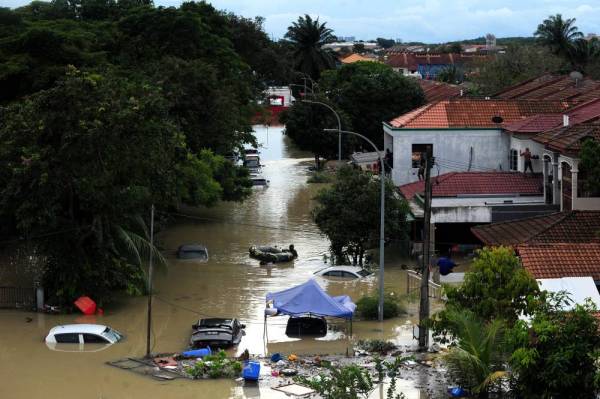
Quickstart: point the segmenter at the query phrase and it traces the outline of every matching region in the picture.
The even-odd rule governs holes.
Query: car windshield
[[[122,339],[123,335],[117,331],[109,327],[107,327],[102,333],[102,335],[110,339],[112,343],[113,342],[116,342]]]
[[[372,273],[364,269],[362,269],[357,272],[357,274],[358,274],[363,277],[365,277],[371,275]]]

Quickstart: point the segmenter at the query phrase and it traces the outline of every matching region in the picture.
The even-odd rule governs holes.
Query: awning
[[[290,315],[312,314],[322,316],[338,317],[342,318],[351,319],[355,310],[356,306],[348,295],[332,297],[325,292],[318,284],[315,280],[311,279],[305,283],[289,289],[274,293],[268,293],[266,297],[266,301],[273,301],[273,307],[277,309],[279,313]]]

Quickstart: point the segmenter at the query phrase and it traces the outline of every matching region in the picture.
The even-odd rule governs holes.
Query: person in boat
[[[293,256],[295,258],[299,257],[298,256],[298,254],[293,244],[290,244],[288,250],[284,251],[286,252],[290,252]]]

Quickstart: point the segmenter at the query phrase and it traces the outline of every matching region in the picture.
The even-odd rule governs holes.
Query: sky
[[[564,17],[577,19],[576,24],[583,33],[600,33],[600,0],[393,0],[209,0],[217,9],[224,9],[246,17],[261,16],[265,18],[265,31],[277,39],[283,37],[289,25],[301,15],[308,14],[327,23],[337,36],[355,36],[357,40],[367,40],[379,37],[435,43],[480,37],[493,32],[497,37],[518,36],[531,36],[539,23],[552,14],[561,13]],[[0,6],[14,7],[28,4],[29,0],[0,0]],[[178,6],[182,0],[154,0],[156,5],[169,6]]]

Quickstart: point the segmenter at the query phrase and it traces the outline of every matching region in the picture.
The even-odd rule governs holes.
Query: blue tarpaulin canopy
[[[318,284],[315,280],[311,279],[305,283],[289,289],[274,293],[268,293],[266,297],[267,301],[273,301],[273,307],[277,309],[279,313],[290,315],[312,314],[322,316],[327,316],[351,319],[355,310],[356,306],[348,295],[332,297],[325,292]]]

